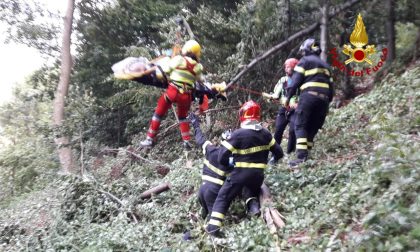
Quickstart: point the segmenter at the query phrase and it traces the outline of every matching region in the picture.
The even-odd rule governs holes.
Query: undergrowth
[[[199,216],[200,209],[195,196],[201,180],[201,152],[197,149],[185,156],[180,146],[173,145],[168,149],[162,145],[152,152],[135,152],[143,158],[137,157],[124,149],[105,151],[89,160],[85,165],[88,172],[82,177],[59,177],[43,190],[24,195],[2,207],[0,218],[0,249],[7,251],[23,250],[58,251],[216,251],[274,251],[279,248],[283,250],[336,251],[414,251],[420,247],[420,193],[419,131],[420,123],[419,109],[420,66],[418,64],[400,76],[389,75],[369,93],[359,96],[344,108],[331,109],[324,127],[317,136],[310,160],[298,170],[289,170],[286,164],[289,157],[266,171],[266,182],[274,198],[274,206],[286,217],[287,223],[285,228],[272,235],[261,218],[246,219],[243,204],[239,201],[234,202],[224,228],[224,238],[212,239],[203,232],[204,221]],[[143,191],[165,182],[171,182],[171,189],[149,199],[141,200],[139,196]],[[226,125],[209,124],[206,129],[213,139]],[[184,242],[182,236],[188,229],[194,239]],[[163,144],[167,146],[178,140],[171,139]]]

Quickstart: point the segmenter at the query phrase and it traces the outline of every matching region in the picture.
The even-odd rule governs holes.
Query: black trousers
[[[297,140],[296,144],[297,156],[298,159],[306,159],[308,156],[308,149],[311,149],[313,145],[313,140],[319,129],[321,129],[324,123],[326,116],[328,112],[329,101],[325,99],[305,92],[300,95],[298,107],[295,112],[296,113],[295,124],[295,131]]]
[[[203,219],[207,217],[212,211],[214,203],[220,190],[222,186],[208,181],[203,181],[199,190],[198,195],[198,199],[200,204],[202,208],[201,216]]]
[[[257,168],[235,168],[225,182],[220,190],[215,202],[213,208],[210,221],[207,227],[207,231],[211,232],[220,228],[225,214],[226,214],[231,204],[235,197],[241,193],[243,188],[247,186],[247,190],[244,190],[244,194],[243,197],[247,199],[253,197],[258,198],[260,191],[260,189],[264,179],[264,170]],[[211,224],[216,222],[221,223],[219,224]]]
[[[294,151],[296,146],[295,124],[294,122],[295,118],[295,112],[296,111],[292,110],[288,112],[285,108],[281,106],[277,115],[275,123],[275,132],[274,137],[277,143],[280,145],[282,140],[283,134],[288,124],[289,124],[289,136],[286,153],[290,153]]]

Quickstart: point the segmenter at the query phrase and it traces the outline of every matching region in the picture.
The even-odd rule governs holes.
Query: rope
[[[257,91],[250,89],[244,88],[234,84],[230,86],[232,87],[231,88],[244,91],[250,93],[257,95],[262,96],[262,92]]]
[[[257,95],[262,96],[262,92],[257,91],[250,89],[246,89],[248,88],[241,87],[237,85],[233,84],[230,88],[239,90],[243,91]],[[268,101],[265,99],[262,100],[269,103],[281,104],[280,101],[276,100],[272,100]]]

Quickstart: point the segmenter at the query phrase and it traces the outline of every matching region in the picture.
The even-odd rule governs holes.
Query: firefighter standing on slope
[[[198,62],[201,55],[201,46],[194,40],[188,40],[181,49],[181,55],[178,55],[171,59],[170,62],[163,67],[163,71],[167,74],[169,84],[165,93],[159,98],[158,103],[152,118],[146,139],[140,143],[141,146],[146,147],[150,147],[153,145],[160,126],[161,121],[173,103],[177,103],[177,114],[179,121],[179,125],[184,147],[188,149],[192,148],[189,142],[190,138],[190,126],[187,117],[192,100],[192,93],[195,88],[195,82],[201,80],[201,74],[203,70],[203,66]]]
[[[289,107],[291,99],[296,93],[298,89],[300,90],[299,104],[296,110],[295,130],[297,141],[296,147],[297,159],[289,162],[290,166],[295,166],[307,160],[308,156],[308,152],[313,146],[313,141],[315,136],[324,123],[328,110],[329,104],[332,100],[333,96],[333,87],[330,66],[319,57],[321,50],[319,45],[312,37],[304,41],[300,48],[300,52],[304,55],[294,69],[294,73],[292,77],[292,84],[288,91],[285,107]]]
[[[225,166],[229,166],[229,158],[233,155],[234,168],[220,190],[215,202],[213,208],[206,230],[209,234],[217,236],[221,226],[225,215],[233,199],[241,192],[244,187],[247,189],[243,195],[246,200],[246,204],[249,210],[249,205],[257,205],[259,210],[258,198],[264,178],[264,169],[267,168],[267,164],[269,151],[272,151],[275,161],[283,157],[283,153],[280,146],[276,142],[269,131],[260,125],[260,106],[252,100],[243,104],[239,112],[241,124],[239,129],[235,130],[228,141],[223,141],[219,152],[218,159],[219,163]],[[258,212],[253,213],[258,215]]]
[[[298,60],[294,58],[288,58],[284,63],[284,67],[286,74],[286,76],[281,77],[277,83],[272,94],[262,93],[263,97],[274,100],[280,100],[281,104],[276,118],[275,125],[275,131],[274,138],[280,146],[282,139],[284,131],[289,123],[289,135],[286,154],[289,154],[295,150],[296,144],[296,138],[294,128],[294,122],[295,116],[294,112],[298,105],[297,100],[297,96],[293,96],[290,101],[289,105],[289,109],[288,111],[284,105],[287,98],[287,89],[291,84],[292,81],[291,76],[292,76],[294,67],[298,64]]]

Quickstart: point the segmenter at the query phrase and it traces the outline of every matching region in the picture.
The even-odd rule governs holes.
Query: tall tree
[[[290,7],[290,0],[285,0],[284,3],[284,12],[286,19],[285,17],[286,27],[286,36],[289,36],[291,34],[292,28],[291,26],[292,24],[291,12]]]
[[[66,13],[64,19],[63,35],[61,53],[61,71],[59,81],[56,92],[53,107],[53,126],[57,131],[54,139],[57,146],[58,154],[62,169],[65,174],[76,172],[75,165],[72,154],[72,151],[69,145],[70,143],[69,138],[62,129],[64,122],[64,113],[66,96],[67,96],[69,88],[72,65],[72,59],[70,49],[73,18],[75,0],[68,0]]]
[[[328,22],[329,4],[329,0],[324,0],[322,1],[321,2],[321,13],[320,32],[320,45],[322,52],[320,56],[322,60],[327,61],[328,41]]]
[[[387,0],[386,3],[387,14],[386,27],[387,40],[388,56],[388,63],[392,63],[396,56],[395,36],[395,0]]]

